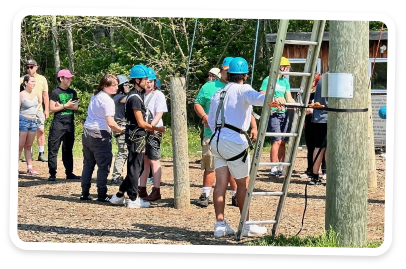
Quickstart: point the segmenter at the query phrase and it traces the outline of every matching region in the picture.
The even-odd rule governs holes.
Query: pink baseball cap
[[[63,69],[59,71],[57,77],[64,77],[69,78],[74,77],[73,73],[72,75],[71,72],[67,69]]]

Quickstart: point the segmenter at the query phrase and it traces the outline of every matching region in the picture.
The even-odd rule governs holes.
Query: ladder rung
[[[260,162],[259,165],[275,166],[290,166],[291,164],[292,163],[280,162]]]
[[[276,220],[268,220],[258,221],[254,221],[250,220],[252,221],[246,221],[246,224],[273,224],[277,222]]]
[[[268,132],[264,134],[266,135],[264,136],[271,137],[275,137],[279,136],[286,137],[296,137],[299,135],[296,133],[278,133]]]
[[[297,72],[278,72],[282,75],[295,76],[305,76],[310,77],[311,75],[311,73]]]
[[[294,40],[285,40],[285,44],[296,45],[316,45],[319,43],[315,41],[310,41]]]
[[[252,192],[252,196],[281,196],[285,193],[281,192]]]

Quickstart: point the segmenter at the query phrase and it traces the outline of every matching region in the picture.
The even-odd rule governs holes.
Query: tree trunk
[[[72,36],[71,23],[69,19],[67,22],[67,36],[68,52],[69,68],[72,73],[74,73],[74,58],[73,53],[74,55],[73,44],[73,40]]]
[[[367,223],[367,213],[368,149],[368,112],[341,113],[329,112],[328,119],[327,179],[326,192],[326,203],[325,226],[326,230],[332,229],[339,234],[338,241],[340,246],[360,246],[366,243]],[[368,84],[368,66],[369,30],[367,21],[330,21],[330,34],[329,73],[350,73],[354,75],[354,91],[352,99],[336,98],[329,98],[329,108],[354,109],[367,108],[369,91]]]
[[[110,29],[109,34],[110,32],[110,39],[111,55],[111,61],[114,62],[115,62],[115,58],[114,43],[114,28],[112,27],[108,28]]]
[[[56,85],[58,85],[57,76],[58,71],[59,73],[60,67],[59,46],[58,43],[58,31],[57,27],[56,16],[52,16],[51,28],[52,34],[53,50],[54,54],[55,72],[55,79]]]
[[[173,147],[174,179],[174,205],[176,209],[184,209],[190,207],[190,194],[189,171],[188,143],[187,130],[186,96],[186,92],[184,87],[185,83],[185,78],[170,78],[171,109],[172,143]]]

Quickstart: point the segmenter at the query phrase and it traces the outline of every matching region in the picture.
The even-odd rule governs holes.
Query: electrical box
[[[322,75],[322,97],[345,98],[352,99],[354,95],[354,75],[349,73],[327,73]]]

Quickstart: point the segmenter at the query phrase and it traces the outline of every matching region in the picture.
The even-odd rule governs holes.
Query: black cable
[[[306,183],[305,188],[305,206],[302,218],[301,227],[300,229],[296,235],[297,237],[299,234],[302,230],[304,224],[304,220],[305,214],[307,207],[307,189],[308,183]]]

